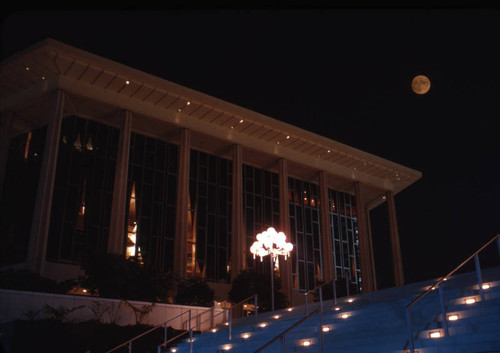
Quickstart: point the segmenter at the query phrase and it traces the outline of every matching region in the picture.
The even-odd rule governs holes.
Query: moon
[[[431,86],[429,78],[424,75],[419,75],[415,77],[414,77],[412,81],[412,90],[417,94],[422,95],[428,92]]]

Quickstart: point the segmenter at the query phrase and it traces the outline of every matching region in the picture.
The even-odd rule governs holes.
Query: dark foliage
[[[16,271],[11,269],[0,272],[0,288],[16,290],[27,291],[50,293],[64,294],[75,285],[75,281],[69,281],[59,282],[42,277],[27,270],[20,270]]]
[[[173,287],[174,281],[171,275],[145,264],[140,264],[134,259],[125,259],[123,255],[106,253],[96,253],[87,257],[82,267],[86,275],[80,279],[80,285],[85,288],[89,289],[93,294],[97,294],[101,297],[148,301],[153,302],[168,302],[168,293]]]
[[[237,303],[245,299],[254,294],[258,294],[258,303],[259,311],[268,311],[272,309],[271,298],[271,291],[270,276],[265,274],[259,273],[253,270],[243,270],[234,280],[229,295],[229,300],[234,303]],[[285,308],[287,305],[287,301],[285,295],[280,290],[282,286],[280,279],[275,277],[274,280],[274,301],[275,309]]]
[[[9,352],[14,353],[36,352],[41,353],[65,353],[69,352],[82,353],[89,351],[93,353],[103,353],[132,338],[152,328],[151,326],[141,325],[119,326],[115,324],[104,324],[93,321],[78,323],[65,323],[55,320],[46,320],[24,321],[19,320],[12,323],[10,328],[4,331],[10,331],[9,337],[4,337],[4,342],[8,340]],[[133,343],[134,352],[156,352],[158,344],[163,343],[163,329],[159,329]],[[168,327],[168,337],[173,337],[181,332]]]
[[[175,303],[177,304],[199,306],[204,306],[209,307],[213,306],[214,294],[213,290],[207,285],[206,281],[198,278],[191,278],[179,281],[177,288],[177,294],[175,297]]]

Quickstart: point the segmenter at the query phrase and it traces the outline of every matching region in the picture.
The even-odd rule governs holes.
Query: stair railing
[[[327,282],[317,286],[304,294],[304,300],[305,314],[308,315],[308,309],[309,311],[308,304],[308,296],[315,293],[317,291],[319,291],[319,293],[320,309],[323,310],[323,293],[322,289],[327,285],[331,284],[332,286],[333,300],[335,306],[337,301],[336,293],[335,280],[334,278],[331,282]]]
[[[490,240],[445,276],[441,278],[420,295],[407,305],[407,317],[409,333],[410,352],[415,353],[415,348],[413,324],[412,319],[411,308],[423,298],[438,287],[440,301],[443,329],[446,336],[450,335],[449,334],[444,298],[442,283],[448,279],[461,268],[474,258],[476,275],[480,296],[482,301],[485,301],[481,271],[479,261],[479,254],[496,240],[499,254],[500,256],[500,234],[497,234]]]
[[[268,347],[275,343],[277,341],[281,339],[282,345],[282,353],[286,353],[286,334],[293,330],[307,320],[313,316],[313,315],[318,314],[319,318],[319,330],[320,352],[324,353],[324,339],[322,327],[323,326],[322,321],[322,313],[321,308],[317,308],[317,309],[313,311],[295,323],[265,344],[253,353],[259,353],[263,351]]]
[[[164,341],[167,341],[167,325],[168,323],[177,319],[183,315],[187,313],[190,313],[190,310],[187,310],[176,316],[168,320],[161,324],[156,326],[145,332],[121,344],[106,352],[106,353],[110,353],[128,345],[128,352],[131,353],[132,351],[132,346],[133,342],[158,329],[163,327],[164,329]]]
[[[228,330],[229,340],[233,339],[232,338],[232,331],[233,319],[239,318],[243,316],[242,314],[245,303],[247,305],[249,300],[254,299],[254,312],[255,324],[258,325],[258,295],[254,294],[231,306],[231,307],[228,311]]]

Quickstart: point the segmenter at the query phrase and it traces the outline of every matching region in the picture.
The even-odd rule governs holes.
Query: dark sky
[[[395,196],[406,280],[411,282],[438,277],[445,274],[493,236],[499,232],[500,168],[499,120],[500,116],[500,11],[492,9],[445,9],[423,8],[401,9],[377,8],[338,8],[334,9],[280,10],[194,10],[107,12],[14,12],[3,17],[1,32],[1,59],[47,37],[51,38],[225,100],[423,172],[423,179]],[[391,270],[386,253],[388,246],[386,209],[384,204],[372,212],[379,287],[391,285]],[[411,79],[418,74],[428,75],[432,88],[426,95],[416,95],[411,90]]]

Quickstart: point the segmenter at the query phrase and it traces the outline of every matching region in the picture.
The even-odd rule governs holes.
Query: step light
[[[322,332],[329,332],[330,331],[330,327],[328,326],[323,326],[322,328]]]
[[[349,298],[347,301],[350,303],[351,303],[355,300],[353,298]]]
[[[171,348],[170,351],[174,353],[177,352],[177,348],[175,347]]]
[[[262,322],[258,324],[258,328],[259,327],[263,328],[267,326],[269,324],[266,322]]]
[[[439,331],[431,331],[429,334],[429,338],[440,338],[441,336],[441,332]]]
[[[280,317],[280,315],[275,315],[274,314],[273,319],[279,319]]]
[[[453,314],[448,316],[448,321],[457,321],[459,318],[458,314]]]
[[[343,319],[347,319],[349,316],[349,315],[345,313],[341,315],[342,320]]]
[[[307,340],[303,340],[301,344],[301,345],[306,347],[312,345],[312,341],[308,339]]]
[[[223,346],[223,350],[227,351],[232,349],[232,345],[228,344]]]
[[[489,289],[490,287],[490,285],[488,284],[483,284],[482,287],[483,290]]]
[[[289,312],[293,311],[293,308],[287,308],[286,310]]]
[[[247,338],[251,337],[251,334],[249,333],[242,333],[240,337],[245,340],[245,339],[249,339]]]
[[[217,332],[217,329],[216,328],[212,328],[211,331],[213,333]]]
[[[475,298],[469,298],[465,299],[465,304],[466,304],[470,305],[475,303],[476,302]]]
[[[335,307],[334,309],[335,311],[339,311],[340,309],[340,307]]]

